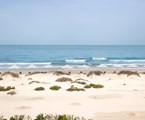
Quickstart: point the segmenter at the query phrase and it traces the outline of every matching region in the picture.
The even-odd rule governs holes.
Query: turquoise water
[[[3,69],[3,68],[7,69],[30,68],[43,68],[60,67],[67,68],[80,67],[84,68],[93,67],[139,67],[145,67],[145,46],[98,46],[96,45],[92,46],[88,45],[90,46],[84,45],[86,46],[76,45],[66,45],[68,46],[62,45],[45,45],[47,46],[41,45],[36,46],[30,45],[12,45],[14,46],[8,45],[1,45],[0,48],[0,68]]]

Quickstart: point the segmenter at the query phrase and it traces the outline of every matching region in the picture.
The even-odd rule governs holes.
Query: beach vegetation
[[[59,76],[60,75],[70,75],[71,73],[72,72],[67,73],[60,71],[56,71],[52,74]]]
[[[55,114],[40,114],[38,115],[32,119],[32,117],[30,116],[20,115],[16,115],[12,116],[8,119],[4,118],[4,116],[0,116],[0,120],[92,120],[90,119],[85,119],[84,117],[80,117],[72,115],[68,115],[64,114],[61,115],[57,114],[53,115]]]
[[[15,78],[19,78],[19,74],[17,73],[11,72],[7,71],[9,72],[5,72],[0,76],[4,76],[9,75]]]
[[[56,90],[56,91],[62,88],[60,86],[56,86],[56,85],[49,88],[52,90]]]
[[[43,87],[38,87],[33,90],[38,91],[42,91],[46,89]]]
[[[24,120],[25,118],[25,116],[23,115],[15,115],[11,117],[10,116],[10,120]]]
[[[73,80],[71,78],[65,77],[61,77],[63,78],[59,78],[55,81],[58,82],[71,82]]]
[[[87,77],[94,75],[98,75],[99,76],[105,73],[101,71],[90,71],[87,75]]]
[[[0,78],[0,81],[4,79],[2,78]]]
[[[30,72],[26,75],[24,76],[28,76],[38,74],[46,74],[48,72],[41,72],[35,71],[37,72]]]
[[[0,116],[0,120],[8,120],[2,116]]]
[[[17,93],[15,91],[11,91],[6,93],[9,95],[15,95]]]
[[[72,83],[76,83],[84,85],[86,84],[86,82],[80,81],[76,81]]]
[[[74,87],[73,84],[71,87],[66,90],[68,91],[72,91],[70,92],[75,91],[85,91],[85,89],[81,88]]]
[[[32,80],[32,78],[28,78],[28,80]]]
[[[29,82],[29,84],[36,83],[41,83],[38,81],[33,81]]]
[[[8,91],[12,89],[15,89],[15,87],[7,86],[8,87],[0,86],[0,91]]]
[[[128,76],[135,75],[139,77],[141,76],[139,74],[136,70],[135,72],[131,71],[121,71],[117,74],[120,75],[122,75],[123,74]]]
[[[104,86],[100,84],[88,84],[90,85],[85,85],[84,88],[103,88]]]

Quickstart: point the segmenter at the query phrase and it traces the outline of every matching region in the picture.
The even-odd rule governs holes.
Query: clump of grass
[[[33,90],[38,91],[42,91],[46,89],[43,87],[38,87]]]
[[[77,79],[71,83],[76,83],[84,85],[87,83],[83,81],[88,81],[81,78],[79,78]]]
[[[60,86],[56,86],[56,85],[49,88],[52,90],[56,90],[56,91],[62,88]]]
[[[39,72],[35,71],[37,72],[30,72],[26,75],[24,76],[28,76],[38,74],[46,74],[48,72]]]
[[[24,120],[25,118],[25,116],[23,115],[15,115],[11,117],[10,116],[10,120]]]
[[[5,72],[0,76],[4,76],[9,75],[15,78],[19,78],[19,74],[17,73],[9,72]]]
[[[8,91],[12,89],[15,89],[15,87],[7,86],[8,87],[0,86],[0,91]]]
[[[70,75],[71,73],[72,72],[66,73],[65,73],[61,71],[56,71],[52,74],[59,76],[60,75]]]
[[[2,116],[0,116],[0,120],[8,120]]]
[[[135,75],[139,77],[141,76],[139,74],[136,70],[135,72],[131,71],[121,71],[117,74],[119,75],[126,74],[128,76]]]
[[[59,78],[55,81],[58,82],[71,82],[73,80],[71,78],[63,77],[61,78]]]
[[[103,88],[104,86],[100,84],[88,84],[90,85],[85,85],[84,88]]]
[[[0,78],[0,81],[4,79],[2,78]]]
[[[32,80],[32,78],[28,78],[28,80]]]
[[[79,88],[75,87],[72,85],[71,87],[66,90],[69,91],[86,91],[82,88]]]
[[[15,95],[17,93],[15,91],[11,91],[6,94],[10,95]]]
[[[105,74],[101,71],[91,71],[87,74],[87,78],[88,77],[92,75],[96,75],[100,76],[101,74]]]
[[[73,82],[76,83],[84,85],[86,84],[86,82],[76,81],[77,82]]]
[[[34,119],[31,118],[33,117],[22,115],[15,115],[10,117],[9,120],[90,120],[92,119],[86,119],[83,117],[78,117],[73,115],[69,115],[63,114],[64,115],[54,114],[56,115],[52,114],[41,114],[37,115]],[[6,119],[2,116],[0,116],[0,120],[8,120]]]
[[[41,83],[38,81],[33,81],[29,82],[29,84],[36,83]]]

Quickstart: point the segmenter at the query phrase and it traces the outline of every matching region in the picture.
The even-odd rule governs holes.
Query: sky
[[[0,0],[0,44],[3,45],[49,45],[145,45],[145,0]]]

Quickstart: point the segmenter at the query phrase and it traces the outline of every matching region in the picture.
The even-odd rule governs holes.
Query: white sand
[[[25,74],[20,75],[20,78],[14,78],[10,76],[3,76],[3,80],[0,81],[0,86],[14,86],[17,88],[14,90],[17,94],[12,96],[7,94],[7,92],[0,92],[0,114],[5,116],[7,118],[15,114],[22,114],[34,116],[41,113],[66,114],[72,114],[78,116],[82,116],[86,118],[91,118],[97,120],[145,120],[145,74],[140,74],[140,77],[136,76],[131,76],[127,77],[126,75],[108,74],[97,76],[94,75],[89,77],[83,74],[76,74],[56,76],[51,73],[45,74],[37,74],[29,76],[25,76]],[[69,77],[75,80],[79,78],[84,78],[82,79],[89,80],[85,83],[89,84],[91,83],[104,85],[104,88],[98,89],[90,88],[92,89],[87,89],[83,92],[69,92],[65,90],[73,85],[79,88],[83,88],[85,86],[77,83],[65,82],[55,82],[56,79],[61,77]],[[58,91],[53,91],[49,89],[52,85],[58,85],[62,88]],[[45,91],[34,91],[35,88],[40,86],[45,87]],[[36,83],[28,84],[34,80],[42,83]],[[27,79],[32,78],[32,81]]]

